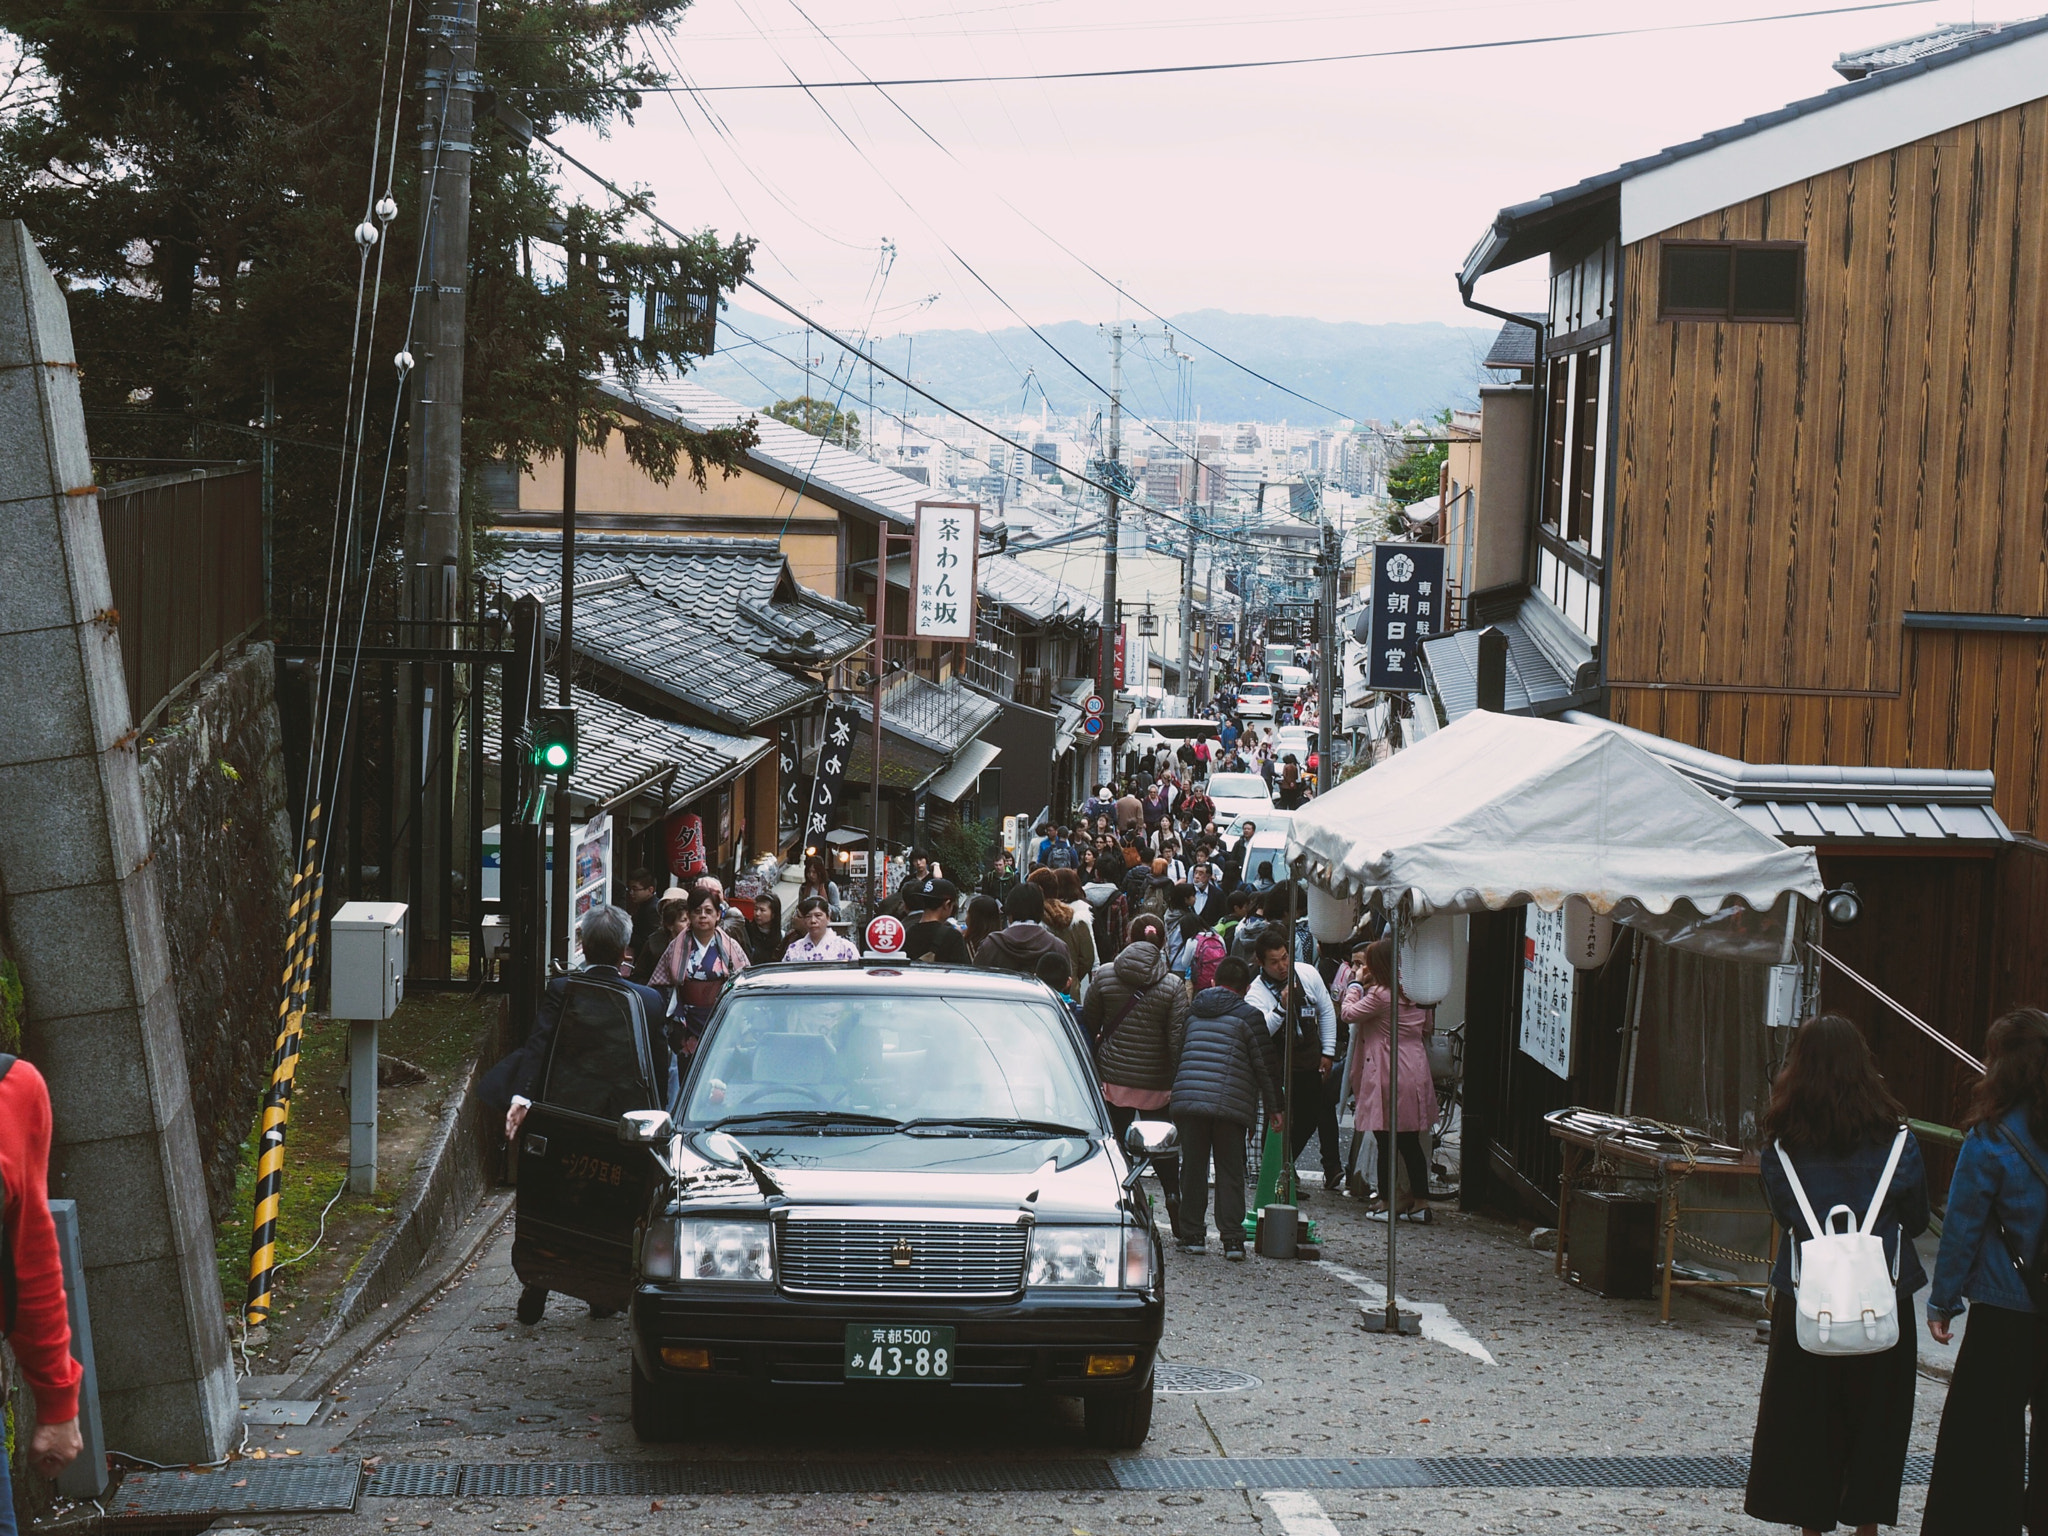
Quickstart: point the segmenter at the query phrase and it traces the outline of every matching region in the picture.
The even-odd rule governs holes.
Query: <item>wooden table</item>
[[[1544,1116],[1549,1132],[1561,1144],[1562,1166],[1560,1177],[1555,1273],[1563,1276],[1567,1257],[1570,1206],[1575,1187],[1584,1179],[1590,1165],[1600,1160],[1648,1169],[1656,1180],[1662,1264],[1661,1319],[1668,1322],[1673,1287],[1748,1288],[1756,1282],[1741,1280],[1675,1279],[1673,1271],[1678,1227],[1681,1212],[1767,1215],[1754,1207],[1681,1206],[1680,1200],[1685,1183],[1697,1174],[1714,1174],[1756,1177],[1759,1173],[1758,1154],[1716,1142],[1702,1133],[1583,1110],[1563,1109]],[[1779,1228],[1772,1219],[1767,1256],[1752,1261],[1774,1265]]]

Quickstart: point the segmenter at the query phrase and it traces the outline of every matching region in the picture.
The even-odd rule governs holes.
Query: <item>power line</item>
[[[1726,28],[1928,5],[1936,0],[1871,0],[1867,3],[1747,17],[1389,49],[1263,59],[1099,69],[1000,74],[847,79],[822,81],[748,82],[687,87],[700,92],[812,90],[1090,80],[1254,70],[1470,52]],[[622,92],[657,94],[685,87],[636,86],[610,88]]]

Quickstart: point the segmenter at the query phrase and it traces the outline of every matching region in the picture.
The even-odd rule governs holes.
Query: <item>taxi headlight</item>
[[[1113,1288],[1119,1284],[1123,1265],[1122,1229],[1114,1226],[1069,1227],[1045,1226],[1033,1228],[1026,1284],[1034,1286]]]
[[[685,1217],[680,1223],[678,1278],[705,1281],[770,1282],[774,1281],[770,1225],[764,1221],[740,1221]]]

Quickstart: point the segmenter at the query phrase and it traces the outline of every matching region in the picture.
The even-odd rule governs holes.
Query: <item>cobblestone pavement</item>
[[[1324,1263],[1249,1261],[1170,1256],[1165,1360],[1252,1372],[1262,1385],[1234,1393],[1160,1395],[1146,1457],[1314,1456],[1319,1457],[1721,1455],[1746,1453],[1764,1360],[1751,1317],[1683,1295],[1665,1327],[1652,1302],[1611,1302],[1566,1286],[1511,1226],[1440,1210],[1437,1225],[1400,1228],[1401,1297],[1442,1306],[1494,1362],[1429,1339],[1370,1336],[1359,1329],[1360,1285],[1383,1273],[1385,1232],[1349,1201],[1315,1191],[1308,1212],[1323,1221]],[[358,1366],[314,1425],[257,1433],[251,1447],[376,1458],[379,1464],[658,1461],[674,1458],[852,1463],[915,1456],[1038,1460],[1081,1455],[1078,1409],[1069,1403],[907,1402],[895,1412],[788,1401],[722,1414],[695,1445],[643,1448],[627,1423],[626,1324],[557,1297],[539,1327],[518,1325],[506,1229],[473,1268]],[[1267,1494],[1252,1491],[434,1499],[365,1499],[354,1516],[270,1518],[239,1523],[270,1536],[356,1536],[421,1528],[447,1533],[643,1531],[649,1536],[740,1526],[772,1535],[857,1531],[1104,1533],[1127,1527],[1183,1534],[1234,1526],[1291,1536],[1357,1531],[1430,1533],[1763,1532],[1740,1512],[1740,1491],[1438,1488]],[[1913,1449],[1931,1451],[1944,1389],[1922,1378]],[[1901,1520],[1917,1526],[1921,1489],[1907,1487]]]

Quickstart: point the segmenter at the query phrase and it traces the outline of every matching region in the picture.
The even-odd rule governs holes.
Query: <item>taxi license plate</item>
[[[955,1362],[955,1329],[948,1327],[891,1324],[846,1326],[845,1380],[951,1381]]]

